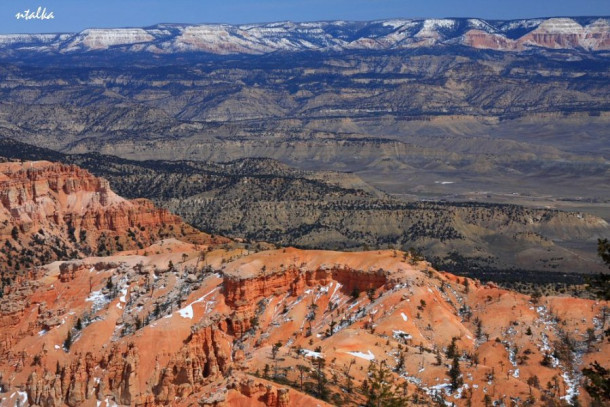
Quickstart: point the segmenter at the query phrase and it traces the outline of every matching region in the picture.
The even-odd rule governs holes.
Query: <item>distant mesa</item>
[[[606,17],[580,17],[514,20],[450,19],[401,19],[361,22],[332,21],[328,22],[284,22],[240,25],[218,24],[187,25],[173,24],[161,24],[144,28],[89,29],[73,34],[25,34],[0,36],[0,49],[15,51],[63,54],[109,50],[120,52],[143,52],[157,54],[200,52],[220,55],[237,54],[261,55],[280,51],[284,52],[405,49],[453,45],[458,45],[481,49],[516,52],[534,48],[561,49],[578,49],[588,51],[610,50],[610,19]]]

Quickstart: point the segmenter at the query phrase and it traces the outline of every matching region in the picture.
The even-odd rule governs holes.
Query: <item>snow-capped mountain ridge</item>
[[[324,22],[281,22],[237,25],[223,24],[163,24],[141,28],[88,29],[76,34],[38,34],[0,35],[0,51],[12,52],[40,50],[45,52],[64,54],[112,49],[127,52],[147,52],[163,54],[181,52],[202,52],[216,54],[265,54],[280,51],[286,52],[373,49],[400,49],[453,44],[504,51],[521,51],[529,48],[576,49],[595,51],[610,49],[610,17],[556,18],[502,21],[477,19],[398,19],[363,22],[332,21]]]

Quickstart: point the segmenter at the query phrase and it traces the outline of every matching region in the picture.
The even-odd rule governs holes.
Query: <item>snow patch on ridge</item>
[[[189,304],[178,311],[179,315],[184,318],[191,319],[193,319],[194,315],[194,313],[192,305],[194,304],[203,302],[207,296],[211,295],[213,293],[218,290],[218,287],[215,288],[198,299]],[[206,307],[207,309],[207,305],[206,303]]]
[[[369,350],[368,349],[368,353],[356,352],[345,352],[351,355],[362,359],[369,360],[374,360],[375,358],[374,354]]]
[[[305,357],[320,358],[322,358],[322,354],[319,352],[312,351],[307,349],[302,349],[301,352]]]

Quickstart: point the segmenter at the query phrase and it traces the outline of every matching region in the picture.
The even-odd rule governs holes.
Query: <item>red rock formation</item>
[[[349,294],[355,289],[362,291],[381,288],[388,282],[387,273],[380,269],[376,271],[368,271],[345,268],[318,268],[314,270],[300,269],[292,267],[286,270],[278,270],[268,273],[262,270],[259,274],[243,277],[237,272],[225,274],[224,286],[227,304],[237,309],[241,307],[250,307],[262,298],[275,294],[289,292],[291,296],[300,296],[308,287],[325,286],[334,280],[342,285],[341,291]]]
[[[68,282],[74,279],[77,272],[86,270],[86,266],[82,263],[62,263],[60,266],[59,280],[64,283]]]
[[[241,336],[251,328],[251,321],[258,301],[271,295],[277,295],[288,293],[293,297],[299,297],[308,288],[327,285],[332,281],[336,281],[342,285],[341,291],[349,295],[355,289],[362,291],[383,287],[388,281],[386,273],[382,270],[374,271],[355,270],[348,268],[331,268],[321,267],[314,270],[291,268],[284,270],[277,270],[268,273],[262,270],[256,275],[240,276],[239,272],[227,273],[224,278],[225,301],[235,310],[230,319],[230,328],[232,333]]]
[[[506,50],[516,50],[517,48],[515,41],[498,34],[492,34],[479,30],[470,30],[463,35],[463,44],[471,47],[483,49]]]
[[[264,406],[271,407],[288,407],[296,404],[291,404],[290,390],[287,388],[276,388],[276,386],[249,378],[242,378],[238,385],[233,386],[240,392],[240,394],[254,400],[260,400]],[[321,401],[317,400],[314,402],[321,405]]]
[[[73,258],[83,254],[107,254],[115,251],[144,248],[160,238],[173,237],[185,238],[198,243],[212,243],[212,238],[183,223],[180,218],[163,209],[156,208],[150,201],[144,199],[126,200],[113,193],[107,181],[75,166],[40,161],[21,163],[0,163],[0,238],[8,240],[9,248],[0,253],[0,268],[4,263],[16,271],[56,259]],[[32,253],[24,257],[19,255],[24,248]]]
[[[462,356],[459,364],[467,387],[461,388],[464,399],[446,390],[440,395],[459,406],[468,405],[471,390],[473,405],[479,405],[485,394],[525,399],[531,396],[558,404],[566,389],[574,391],[579,371],[594,360],[610,367],[610,344],[603,339],[603,331],[610,320],[609,303],[565,297],[542,297],[535,302],[528,296],[430,269],[429,265],[389,251],[349,253],[287,249],[253,253],[235,248],[210,251],[205,258],[214,271],[204,272],[196,268],[198,249],[193,245],[175,242],[146,249],[151,255],[124,255],[103,260],[87,259],[48,265],[34,280],[15,283],[0,302],[0,382],[8,391],[0,395],[0,404],[13,405],[19,390],[26,393],[30,404],[46,406],[106,405],[106,400],[122,405],[147,407],[173,405],[284,407],[294,405],[326,405],[299,390],[315,391],[315,373],[300,374],[300,366],[314,373],[319,368],[327,376],[330,394],[346,405],[366,404],[365,397],[356,390],[368,378],[368,364],[383,361],[398,374],[390,373],[400,392],[407,390],[410,403],[415,396],[421,405],[431,405],[429,393],[442,384],[451,361],[443,352],[454,338]],[[546,353],[561,356],[549,366],[541,366]],[[563,350],[569,342],[581,353],[576,357]],[[587,406],[590,400],[580,386],[580,403]],[[538,376],[541,388],[528,385],[528,378]],[[70,332],[73,344],[64,350],[63,342]],[[315,363],[321,356],[326,362],[323,368]],[[168,261],[174,262],[173,270],[166,270]],[[585,336],[589,329],[596,338]]]
[[[163,370],[160,381],[155,390],[157,402],[164,404],[171,403],[174,397],[187,398],[194,393],[200,392],[203,386],[226,375],[231,365],[230,359],[232,339],[211,324],[197,330],[188,339],[184,347],[173,356],[167,368]]]

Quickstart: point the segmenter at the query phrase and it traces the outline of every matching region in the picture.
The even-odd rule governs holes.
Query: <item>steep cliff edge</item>
[[[126,200],[115,194],[105,179],[95,177],[88,172],[75,166],[43,161],[21,163],[15,162],[0,163],[0,239],[4,242],[0,251],[0,268],[6,276],[12,276],[26,269],[58,259],[64,260],[85,255],[105,255],[118,251],[143,248],[162,238],[177,237],[200,243],[213,242],[210,237],[183,223],[180,218],[163,209],[158,209],[149,201],[144,199]]]

